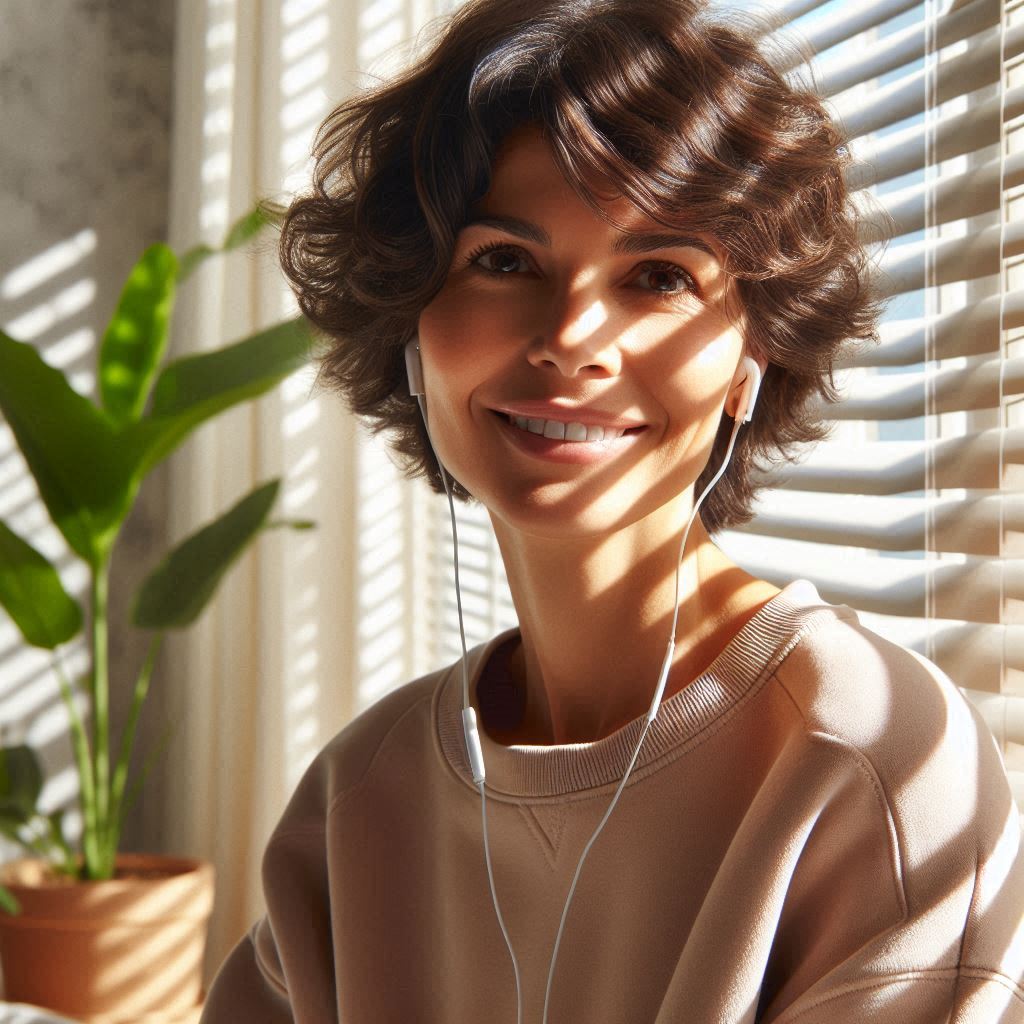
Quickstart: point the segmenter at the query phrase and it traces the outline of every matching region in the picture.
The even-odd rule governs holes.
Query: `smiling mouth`
[[[605,442],[641,432],[646,427],[618,428],[599,426],[588,426],[578,422],[567,422],[556,420],[527,417],[498,412],[497,414],[512,426],[529,433],[553,440],[574,443],[584,443]]]

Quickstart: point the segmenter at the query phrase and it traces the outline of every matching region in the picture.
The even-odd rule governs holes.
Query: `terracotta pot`
[[[19,860],[0,867],[0,881],[17,897],[23,910],[16,916],[0,911],[0,961],[3,967],[5,1000],[41,1006],[90,1024],[176,1024],[198,1020],[203,997],[202,968],[208,919],[213,905],[214,872],[211,864],[198,860],[146,854],[118,854],[113,880],[80,882],[54,876],[42,860]]]

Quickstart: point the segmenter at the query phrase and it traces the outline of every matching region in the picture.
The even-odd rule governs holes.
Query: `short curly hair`
[[[280,259],[304,313],[331,341],[320,363],[319,381],[340,390],[351,409],[377,431],[385,430],[408,475],[424,475],[440,492],[441,476],[405,375],[403,351],[421,313],[445,282],[456,237],[488,186],[495,151],[510,131],[528,122],[541,127],[569,184],[597,211],[598,203],[587,182],[607,182],[659,224],[706,233],[716,241],[745,313],[744,345],[768,362],[754,420],[739,435],[729,467],[700,510],[708,533],[748,522],[765,467],[798,457],[799,445],[828,436],[821,403],[838,401],[832,369],[847,345],[875,341],[881,302],[872,288],[868,256],[858,239],[857,214],[843,177],[850,157],[842,134],[812,90],[789,82],[764,53],[755,24],[712,11],[701,0],[470,0],[449,19],[429,52],[398,78],[353,96],[327,117],[316,138],[312,189],[292,202],[282,228]],[[707,466],[696,483],[699,494],[723,458],[733,422],[724,413]]]

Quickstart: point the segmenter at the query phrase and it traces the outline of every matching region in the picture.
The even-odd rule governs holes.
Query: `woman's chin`
[[[497,530],[499,521],[505,528],[530,537],[563,541],[591,539],[598,540],[627,529],[652,515],[659,508],[655,502],[650,509],[634,500],[614,501],[614,493],[605,492],[595,500],[566,485],[546,484],[513,495],[491,496],[483,502]]]

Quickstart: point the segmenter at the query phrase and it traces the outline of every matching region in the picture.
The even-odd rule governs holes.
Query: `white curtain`
[[[365,442],[334,396],[311,396],[312,374],[298,374],[261,402],[236,409],[203,429],[171,462],[170,531],[176,541],[227,507],[259,481],[284,476],[278,514],[318,521],[315,532],[269,531],[226,580],[214,603],[194,629],[169,640],[164,679],[184,713],[170,753],[168,833],[179,850],[212,859],[217,871],[217,894],[207,959],[208,977],[261,910],[260,855],[292,789],[315,752],[354,715],[418,668],[416,633],[423,628],[408,599],[408,581],[414,569],[409,542],[419,500],[398,479],[380,445]],[[329,109],[356,85],[354,69],[370,66],[379,52],[405,38],[429,13],[416,3],[339,3],[326,0],[280,0],[256,5],[243,0],[179,0],[175,55],[176,75],[170,242],[180,251],[199,241],[219,242],[229,225],[260,197],[283,198],[308,178],[307,158],[314,129]],[[273,237],[256,249],[206,264],[180,295],[174,343],[177,356],[222,344],[295,313],[275,261]]]
[[[379,441],[367,441],[333,395],[310,395],[312,376],[300,373],[274,394],[207,426],[172,462],[171,537],[185,535],[271,475],[285,477],[279,512],[318,521],[314,533],[271,532],[260,539],[195,629],[170,641],[165,677],[186,712],[169,762],[182,770],[169,787],[168,827],[181,851],[212,858],[219,876],[207,963],[210,974],[263,908],[259,876],[261,851],[299,776],[322,744],[386,691],[458,655],[446,503],[400,479]],[[932,321],[956,307],[947,290],[938,309],[896,305],[879,359],[851,372],[852,400],[835,439],[845,450],[827,446],[788,482],[789,496],[771,500],[749,531],[727,536],[730,553],[748,568],[778,582],[808,574],[833,600],[845,600],[866,612],[873,627],[940,659],[962,655],[963,645],[941,643],[951,619],[998,669],[973,696],[984,704],[1005,755],[1018,756],[1024,732],[1014,687],[1020,663],[1010,597],[977,625],[940,607],[918,610],[915,593],[931,592],[935,525],[945,502],[957,502],[966,535],[1007,514],[1011,476],[996,484],[949,477],[920,484],[908,464],[963,466],[996,450],[1000,467],[1018,462],[1007,396],[1014,393],[1014,363],[1000,333],[1020,320],[1008,270],[999,282],[952,299],[994,301],[998,409],[952,416],[933,404],[900,414],[900,384],[888,373],[916,371],[915,331],[930,339],[922,380],[932,390],[938,371],[974,370],[954,344],[943,367]],[[308,180],[311,133],[329,110],[371,74],[386,77],[424,24],[449,6],[448,0],[178,0],[172,241],[180,250],[202,239],[213,243],[259,196],[285,199]],[[917,47],[925,28],[955,48],[981,26],[984,57],[996,39],[996,69],[971,102],[1000,104],[1006,39],[1001,8],[990,0],[958,3],[939,17],[931,1],[876,0],[861,6],[793,0],[771,5],[780,24],[792,21],[822,56],[821,76],[838,106],[865,135],[858,151],[876,168],[892,167],[893,185],[913,187],[901,148],[912,147],[914,61],[934,57],[935,46]],[[269,240],[261,250],[207,265],[182,294],[174,344],[179,354],[218,345],[293,313]],[[459,510],[468,641],[473,644],[514,620],[490,526],[480,509]],[[890,481],[873,499],[857,497],[862,535],[849,547],[849,497],[870,478]],[[926,543],[895,541],[896,558],[879,559],[910,510],[925,523]],[[976,227],[966,222],[945,228],[942,238],[967,247]],[[1013,571],[1012,548],[1003,541],[996,574]],[[961,557],[964,579],[977,580],[980,560]],[[843,525],[835,520],[833,494],[843,503]],[[946,265],[961,266],[964,253],[954,249]],[[1013,258],[1004,230],[999,254]],[[1000,189],[1017,182],[1002,169]],[[919,430],[901,436],[893,422]],[[924,279],[901,292],[923,292]]]

